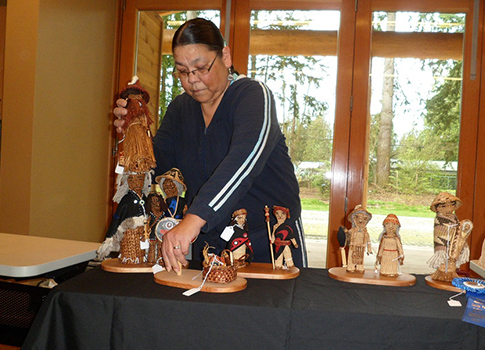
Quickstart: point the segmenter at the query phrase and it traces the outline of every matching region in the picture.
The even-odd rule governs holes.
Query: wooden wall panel
[[[141,11],[139,14],[138,37],[137,44],[137,55],[136,74],[139,78],[142,85],[150,94],[150,102],[148,105],[154,123],[150,126],[154,135],[158,127],[158,116],[160,89],[160,73],[162,54],[162,44],[163,22],[156,12],[152,11]]]

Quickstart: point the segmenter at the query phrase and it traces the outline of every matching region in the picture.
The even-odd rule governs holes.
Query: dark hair
[[[207,46],[210,51],[215,51],[222,55],[222,50],[225,46],[225,41],[220,31],[214,23],[208,20],[201,18],[196,18],[186,21],[182,26],[178,28],[174,35],[172,43],[172,53],[176,47],[192,44],[202,44]]]

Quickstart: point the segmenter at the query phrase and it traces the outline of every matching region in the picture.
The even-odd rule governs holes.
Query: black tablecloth
[[[50,293],[35,320],[22,349],[205,349],[215,348],[238,349],[485,349],[485,329],[462,321],[466,303],[465,295],[457,298],[464,306],[452,308],[447,305],[448,298],[456,293],[435,289],[426,285],[423,276],[417,276],[417,285],[410,287],[388,287],[345,283],[329,278],[326,269],[303,269],[297,279],[284,281],[248,279],[247,289],[236,293],[220,294],[200,292],[190,297],[182,295],[183,290],[157,284],[151,274],[121,274],[106,272],[97,268],[60,284]]]

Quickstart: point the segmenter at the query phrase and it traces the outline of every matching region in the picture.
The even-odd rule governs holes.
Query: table
[[[329,278],[326,269],[303,269],[299,277],[293,280],[248,280],[247,288],[241,292],[224,294],[198,293],[190,297],[182,296],[183,290],[156,284],[152,274],[116,274],[96,268],[60,284],[48,296],[35,320],[22,349],[201,349],[218,348],[239,349],[423,349],[485,349],[485,329],[462,321],[466,297],[458,297],[464,306],[456,308],[449,307],[446,300],[455,293],[431,288],[424,283],[424,276],[418,274],[416,286],[407,287],[388,287],[345,283]]]
[[[88,261],[95,257],[99,243],[85,242],[14,234],[0,233],[0,343],[18,346],[21,345],[42,303],[50,289],[38,287],[41,283],[54,281],[58,283],[84,271]]]
[[[0,233],[0,276],[23,278],[36,276],[93,259],[96,255],[96,251],[99,247],[100,243],[87,242],[23,235]]]

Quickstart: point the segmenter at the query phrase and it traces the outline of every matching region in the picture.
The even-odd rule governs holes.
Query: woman
[[[179,78],[185,93],[175,98],[170,105],[159,129],[153,140],[157,165],[156,174],[160,174],[173,167],[180,169],[186,180],[187,190],[186,197],[189,208],[183,220],[164,236],[162,251],[167,270],[179,270],[177,261],[185,265],[190,243],[203,233],[194,243],[194,259],[198,259],[206,241],[219,251],[225,248],[225,243],[220,237],[233,212],[239,208],[246,208],[251,232],[251,240],[254,251],[254,262],[271,262],[268,233],[265,224],[264,205],[284,204],[294,215],[289,223],[294,229],[300,249],[294,253],[295,265],[302,267],[306,266],[306,255],[300,216],[301,210],[298,185],[285,142],[277,121],[273,96],[265,85],[234,73],[230,51],[217,27],[212,22],[199,18],[186,21],[175,33],[172,44],[175,67],[174,76]],[[125,113],[123,108],[115,108],[115,115],[121,118]],[[124,122],[120,119],[115,122],[115,127],[120,128]],[[118,106],[123,107],[125,101],[117,100]]]

